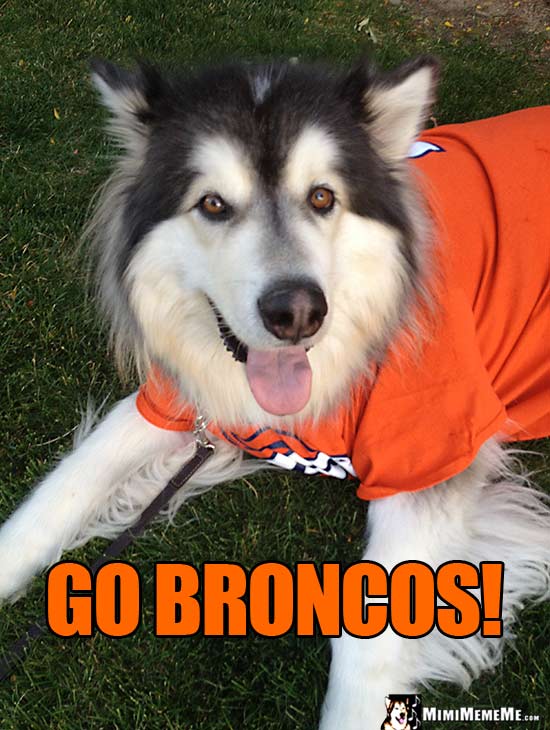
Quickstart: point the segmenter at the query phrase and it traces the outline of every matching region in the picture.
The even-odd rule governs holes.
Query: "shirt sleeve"
[[[145,383],[140,387],[136,400],[136,406],[139,412],[147,421],[160,428],[175,431],[193,431],[196,413],[193,407],[181,400],[180,394],[174,381],[155,366],[150,372]]]
[[[358,491],[358,497],[369,500],[389,496],[404,491],[414,491],[432,486],[456,475],[470,465],[483,442],[499,431],[506,420],[506,410],[493,389],[478,347],[473,314],[463,292],[458,289],[445,293],[445,305],[427,334],[426,340],[416,353],[412,346],[396,349],[381,368],[356,432],[352,461],[361,482]]]

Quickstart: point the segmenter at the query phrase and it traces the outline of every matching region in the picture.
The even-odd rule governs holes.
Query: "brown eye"
[[[311,193],[309,199],[311,205],[317,212],[325,213],[331,210],[334,205],[334,194],[330,189],[322,187],[317,187]]]
[[[225,202],[219,195],[209,194],[203,197],[199,202],[198,206],[200,211],[205,215],[210,218],[224,219],[228,217],[231,211],[230,207]]]

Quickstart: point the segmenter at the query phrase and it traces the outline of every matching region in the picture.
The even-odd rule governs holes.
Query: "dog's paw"
[[[17,544],[0,533],[0,606],[14,602],[23,595],[27,586],[35,574],[39,573],[42,567],[39,550],[34,548],[28,540],[26,545]]]
[[[26,587],[21,588],[7,592],[5,598],[0,594],[0,610],[14,603],[20,599],[26,592]]]
[[[26,587],[30,580],[30,576],[23,580],[19,576],[11,575],[0,575],[0,609],[9,604],[16,602],[25,592]]]

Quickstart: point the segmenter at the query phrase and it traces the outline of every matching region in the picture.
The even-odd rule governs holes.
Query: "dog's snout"
[[[312,336],[319,330],[328,311],[327,303],[322,290],[313,282],[305,280],[287,280],[278,282],[258,299],[258,306],[265,328],[279,339],[298,343],[301,339]]]

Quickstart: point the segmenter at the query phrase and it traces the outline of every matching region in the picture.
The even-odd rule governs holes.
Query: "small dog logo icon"
[[[421,730],[422,724],[421,698],[417,695],[388,695],[385,700],[386,704],[386,717],[381,726],[381,730]]]

